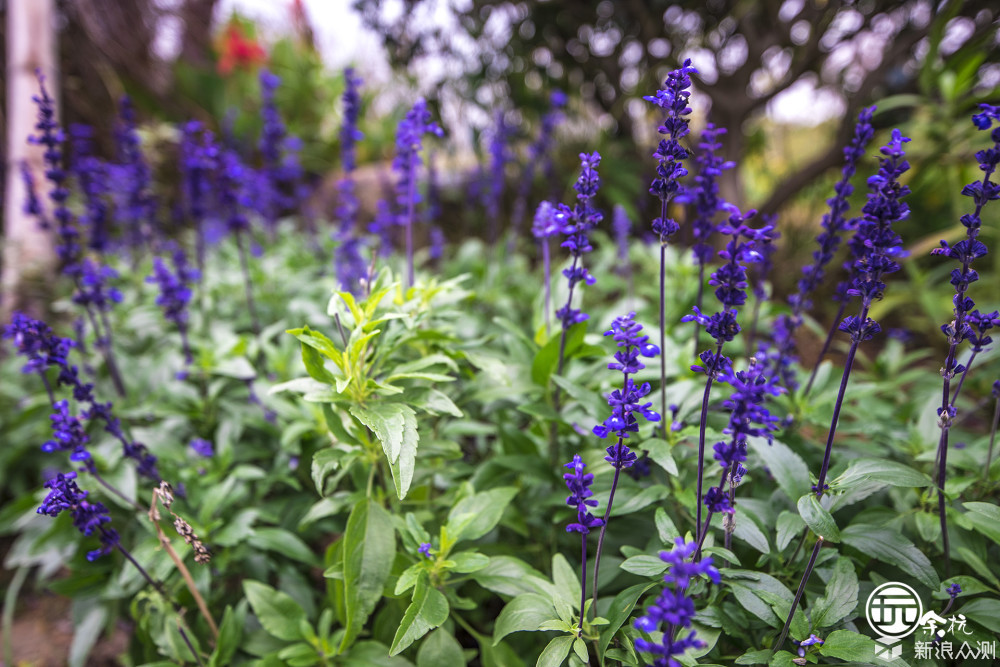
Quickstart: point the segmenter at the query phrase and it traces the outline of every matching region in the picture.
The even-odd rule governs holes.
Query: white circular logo
[[[868,598],[865,610],[868,622],[874,631],[887,638],[898,640],[907,636],[916,630],[923,612],[921,602],[915,591],[908,585],[897,582],[887,582],[877,587]]]

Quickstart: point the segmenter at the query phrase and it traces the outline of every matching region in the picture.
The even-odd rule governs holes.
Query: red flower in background
[[[265,63],[267,59],[267,54],[256,39],[246,35],[240,25],[235,22],[230,22],[219,44],[219,51],[220,55],[217,65],[218,72],[223,75],[229,75],[235,68],[246,69],[251,69]]]

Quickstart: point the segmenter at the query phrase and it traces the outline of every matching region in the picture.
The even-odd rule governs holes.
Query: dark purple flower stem
[[[776,654],[786,640],[794,614],[804,592],[804,590],[812,571],[819,552],[825,539],[821,536],[817,536],[817,540],[805,570],[794,598],[787,618],[783,628],[776,642],[772,648],[772,655]]]
[[[705,389],[703,395],[700,420],[698,459],[698,469],[697,490],[696,525],[698,532],[697,538],[699,542],[703,539],[701,523],[703,494],[703,482],[707,420],[708,409],[711,389],[716,371],[716,366],[720,357],[724,343],[720,342],[717,346],[711,367],[708,369]]]
[[[607,505],[600,532],[595,557],[593,579],[593,603],[596,607],[598,594],[598,577],[601,557],[605,535],[617,486],[619,479],[621,470],[621,466],[615,466],[615,471]],[[617,451],[620,459],[623,442],[622,438],[618,438]]]
[[[261,330],[252,291],[252,285],[246,248],[244,242],[242,230],[235,230],[235,238],[240,260],[241,269],[243,276],[248,310],[251,318],[252,328],[254,334],[259,335]]]
[[[819,366],[828,352],[835,334],[846,310],[847,302],[845,300],[840,302],[840,306],[831,326],[811,373],[810,377],[803,392],[803,399],[808,395],[816,378]]]
[[[100,350],[106,365],[116,393],[121,397],[125,397],[126,393],[125,386],[109,343],[109,332],[105,332],[99,323],[90,305],[86,305],[84,309],[95,335],[95,346]]]
[[[852,342],[847,356],[828,434],[823,461],[816,487],[816,496],[822,496],[824,492],[824,486],[831,459],[832,447],[835,436],[840,414],[853,364],[860,342],[859,337],[852,337]],[[863,304],[859,320],[863,322],[867,320],[869,308],[868,304]]]
[[[699,261],[699,274],[696,301],[696,308],[702,309],[705,276],[704,278],[705,264]],[[697,357],[700,349],[700,333],[702,325],[695,321],[694,326],[694,356]]]
[[[557,437],[558,431],[557,423],[553,422],[550,428],[550,440],[549,444],[551,468],[555,468],[558,464],[559,458],[558,441]],[[560,341],[556,374],[561,375],[563,371],[567,333],[568,329],[564,323],[560,335]],[[557,414],[561,404],[561,387],[556,385],[553,395],[553,408]],[[567,308],[571,307],[575,284],[571,282],[568,289]],[[570,271],[574,271],[578,265],[579,257],[574,255]]]
[[[581,567],[581,613],[580,624],[577,637],[582,637],[582,634],[585,617],[586,588],[587,542],[587,533],[581,533],[581,550],[582,554]],[[596,583],[596,572],[595,574],[595,585]],[[603,528],[601,534],[603,538]]]
[[[669,428],[666,418],[667,412],[666,381],[666,365],[664,352],[665,348],[665,283],[666,245],[661,242],[660,249],[659,288],[659,343],[661,354],[660,372],[661,412],[664,437],[667,433]],[[666,216],[666,206],[664,202],[662,216]]]

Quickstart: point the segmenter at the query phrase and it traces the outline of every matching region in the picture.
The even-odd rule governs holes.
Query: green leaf
[[[446,529],[450,537],[456,541],[465,540],[475,540],[487,534],[499,523],[505,509],[517,492],[516,487],[499,487],[480,493],[476,493],[461,500],[450,510]]]
[[[876,652],[880,649],[878,644],[872,639],[857,632],[846,630],[836,630],[828,636],[819,650],[822,655],[838,658],[842,660],[874,664]]]
[[[1000,633],[1000,600],[987,598],[978,598],[968,602],[964,605],[958,611],[965,615],[970,619],[991,631],[996,633]]]
[[[339,466],[342,453],[332,448],[324,448],[315,452],[311,464],[311,476],[317,491],[321,496],[325,494],[325,480],[327,476],[336,470]]]
[[[404,497],[412,479],[413,467],[419,436],[417,432],[417,423],[413,409],[401,403],[377,403],[364,407],[354,405],[349,408],[350,412],[363,424],[372,430],[381,443],[390,464],[399,464],[398,472],[394,469],[393,474],[399,498]]]
[[[658,557],[645,554],[641,554],[627,559],[619,566],[622,570],[642,577],[657,576],[664,573],[667,569],[668,565]]]
[[[823,507],[814,493],[808,493],[799,499],[797,505],[799,513],[804,522],[817,536],[822,536],[826,542],[839,542],[841,538],[840,532],[831,514]]]
[[[776,527],[776,546],[779,551],[784,550],[788,545],[794,536],[798,534],[805,527],[805,523],[799,515],[785,510],[778,515]]]
[[[799,498],[809,492],[809,470],[804,461],[785,444],[776,440],[769,444],[766,439],[757,437],[750,437],[747,444],[762,460],[769,469],[775,481],[783,492],[792,500]]]
[[[489,563],[487,567],[474,573],[471,578],[488,590],[501,595],[514,597],[524,593],[539,592],[535,582],[545,582],[540,572],[528,565],[518,558],[510,556],[494,556],[489,559]]]
[[[355,505],[348,520],[344,536],[344,583],[347,623],[340,649],[341,653],[354,642],[382,594],[385,585],[391,571],[396,552],[395,533],[390,515],[379,505],[370,499],[363,499]]]
[[[211,666],[222,667],[231,664],[231,660],[237,648],[241,645],[245,624],[247,605],[246,601],[241,601],[235,608],[230,605],[226,607],[222,620],[219,626],[219,635],[216,647],[211,659]]]
[[[417,580],[420,574],[424,569],[422,562],[418,562],[407,568],[398,578],[394,591],[394,595],[401,595],[415,586]]]
[[[757,524],[747,513],[744,508],[737,504],[734,515],[734,529],[733,536],[746,542],[755,549],[764,554],[769,553],[770,549],[768,541],[766,536]]]
[[[299,604],[287,594],[257,581],[248,579],[243,582],[244,592],[249,603],[264,630],[276,638],[288,641],[295,641],[301,639],[300,622],[306,620],[306,613]]]
[[[574,636],[564,636],[553,638],[543,650],[536,663],[536,667],[560,667],[569,655],[574,643],[577,638]]]
[[[581,586],[580,573],[573,568],[562,554],[557,552],[552,559],[553,584],[556,590],[565,602],[573,608],[579,603],[581,596]]]
[[[1000,580],[992,573],[991,569],[972,549],[963,546],[958,548],[956,551],[958,557],[969,565],[978,575],[983,577],[997,588],[1000,588]]]
[[[551,601],[541,595],[528,593],[516,597],[507,603],[499,615],[494,626],[493,645],[497,645],[501,639],[514,632],[527,631],[536,631],[543,622],[556,619],[556,613]]]
[[[312,549],[298,536],[285,529],[273,527],[257,528],[247,541],[252,546],[259,549],[278,553],[311,566],[319,566],[319,561]]]
[[[664,545],[673,545],[676,537],[681,535],[674,524],[662,507],[657,507],[654,516],[654,520],[658,535],[661,541]]]
[[[844,544],[856,549],[864,555],[873,557],[888,564],[896,566],[917,579],[927,588],[935,590],[939,587],[939,578],[927,557],[908,540],[897,532],[887,528],[866,524],[853,524],[840,533]]]
[[[827,583],[824,596],[817,599],[811,610],[811,615],[814,629],[830,627],[847,617],[857,607],[859,586],[858,579],[852,562],[847,557],[840,557],[835,563],[831,577]]]
[[[483,569],[488,566],[490,562],[490,558],[478,552],[465,551],[450,555],[448,559],[454,563],[450,568],[453,571],[459,573],[469,573],[476,572]]]
[[[633,585],[617,594],[611,604],[608,616],[609,624],[602,629],[598,645],[598,653],[601,657],[607,649],[614,636],[630,616],[640,597],[646,592],[652,588],[659,585],[657,581]]]
[[[981,534],[1000,545],[1000,507],[993,504],[982,502],[966,502],[962,505],[968,512],[965,517],[972,523],[974,529]]]
[[[447,620],[449,612],[449,605],[447,600],[441,592],[430,585],[428,577],[424,575],[418,579],[411,603],[407,608],[396,632],[388,655],[394,656],[406,649],[415,641],[431,630],[440,626]]]
[[[643,441],[641,448],[647,450],[651,459],[669,474],[676,477],[679,473],[677,465],[673,458],[671,448],[668,442],[664,440],[656,438]]]
[[[769,648],[762,650],[750,650],[739,657],[735,661],[737,665],[766,665],[770,660],[772,652]]]
[[[547,386],[550,378],[557,368],[562,332],[552,337],[537,353],[532,363],[531,376],[534,383],[541,386]],[[573,353],[579,349],[583,341],[586,330],[586,322],[581,322],[572,326],[566,333],[565,339],[564,358],[568,358]]]
[[[362,641],[354,645],[344,660],[343,667],[412,667],[412,663],[404,658],[389,656],[389,650],[384,644],[374,641]]]
[[[453,665],[459,667],[466,664],[462,648],[458,641],[444,628],[439,628],[428,635],[421,645],[417,655],[417,667],[440,667]]]
[[[101,629],[107,620],[108,608],[103,604],[98,604],[89,609],[75,627],[69,651],[68,664],[72,667],[81,667],[86,664],[90,653],[95,643],[101,634]]]
[[[855,459],[849,465],[846,471],[831,483],[831,488],[849,488],[862,481],[875,481],[894,486],[913,487],[922,487],[934,484],[930,477],[904,464],[884,459]]]

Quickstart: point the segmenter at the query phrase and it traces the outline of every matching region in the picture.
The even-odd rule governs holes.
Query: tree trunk
[[[28,144],[27,137],[33,132],[36,112],[32,97],[38,94],[37,69],[47,77],[47,88],[52,96],[58,100],[59,86],[55,71],[54,9],[52,0],[32,0],[7,3],[7,161],[4,206],[4,236],[2,277],[0,281],[4,298],[0,307],[0,321],[6,321],[14,309],[30,309],[33,294],[44,289],[55,263],[55,256],[49,235],[38,226],[37,220],[23,212],[26,191],[21,172],[21,163],[27,164],[39,186],[44,186],[42,147]],[[40,197],[44,206],[48,198]]]

